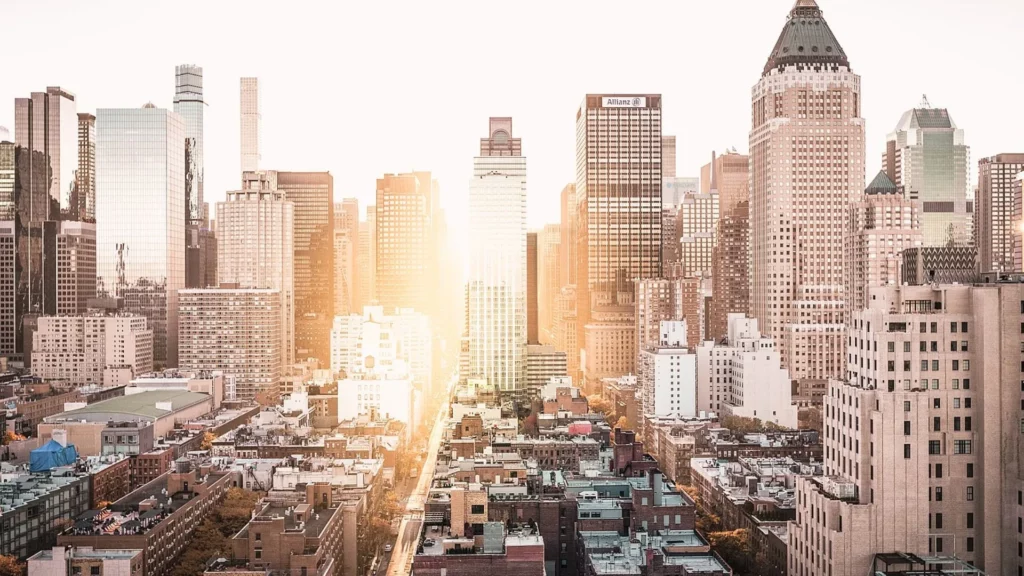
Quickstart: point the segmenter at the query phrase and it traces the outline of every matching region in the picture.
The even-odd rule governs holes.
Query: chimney
[[[663,490],[664,490],[661,471],[653,470],[651,476],[651,480],[653,491],[653,498],[654,506],[662,506],[663,502]]]

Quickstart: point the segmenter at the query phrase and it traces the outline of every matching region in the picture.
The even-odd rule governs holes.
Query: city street
[[[442,439],[449,408],[451,391],[455,378],[445,391],[446,397],[439,411],[426,448],[425,458],[416,483],[407,500],[406,513],[403,517],[399,528],[399,532],[388,562],[382,566],[380,571],[388,576],[404,576],[410,573],[422,526],[425,501],[430,488],[438,452]]]

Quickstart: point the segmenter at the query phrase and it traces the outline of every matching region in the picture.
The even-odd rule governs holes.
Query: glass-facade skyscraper
[[[969,165],[969,149],[964,140],[964,131],[956,126],[946,109],[932,108],[926,98],[918,107],[904,113],[894,131],[888,135],[886,150],[883,154],[883,169],[888,177],[896,186],[904,188],[907,198],[920,203],[921,209],[920,215],[924,246],[937,247],[952,245],[966,246],[971,242],[972,215],[968,208]]]
[[[148,104],[138,109],[99,109],[96,114],[97,146],[97,257],[97,286],[102,295],[122,298],[125,310],[146,316],[154,333],[154,363],[164,366],[177,366],[178,345],[177,291],[185,287],[185,139],[186,129],[184,120],[176,113]]]
[[[183,120],[185,125],[185,140],[182,144],[185,148],[186,173],[185,177],[187,224],[197,226],[201,224],[203,217],[204,187],[204,109],[206,104],[203,99],[203,68],[193,65],[178,65],[176,69],[176,89],[173,102],[174,110]]]
[[[522,154],[520,138],[512,138],[512,118],[490,118],[488,137],[481,140],[479,157],[474,158],[474,171],[469,190],[470,270],[468,289],[468,329],[470,368],[469,376],[485,378],[501,392],[517,392],[526,386],[527,304],[526,159]]]

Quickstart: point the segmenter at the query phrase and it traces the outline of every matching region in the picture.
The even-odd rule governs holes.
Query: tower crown
[[[763,71],[763,75],[767,75],[774,69],[783,69],[788,66],[816,69],[843,67],[849,68],[849,62],[845,53],[824,18],[820,9],[815,0],[797,0],[789,15],[786,23],[773,50],[770,55]]]

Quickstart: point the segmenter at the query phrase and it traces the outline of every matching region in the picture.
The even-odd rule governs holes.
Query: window
[[[974,490],[973,486],[967,486],[966,489],[966,500],[969,501],[973,501],[974,499]]]
[[[955,352],[959,351],[958,350],[958,341],[952,340],[954,341],[950,341],[950,351]]]
[[[904,458],[907,459],[911,458],[911,446],[909,443],[905,444],[904,445]]]
[[[953,333],[957,333],[957,323],[955,322],[951,322],[950,325],[950,332]]]
[[[951,388],[955,390],[960,388],[960,383],[959,379],[952,379],[951,382]]]
[[[93,576],[99,576],[100,574],[100,566],[95,566],[95,565],[90,567],[90,575]]]
[[[254,550],[254,558],[258,560],[262,558],[262,550],[258,548]]]
[[[939,369],[939,360],[932,360],[931,365],[932,372],[933,371],[938,371]]]
[[[966,477],[969,478],[973,478],[974,474],[974,467],[973,463],[967,463],[966,466]]]
[[[972,403],[971,398],[967,397],[968,398],[964,398],[964,408],[969,409],[972,407]]]
[[[961,322],[960,328],[960,332],[965,334],[968,333],[968,322]]]
[[[943,476],[943,466],[941,463],[937,463],[936,465],[935,463],[935,478],[942,478]]]
[[[941,445],[939,440],[929,440],[929,455],[941,455]]]
[[[961,404],[961,399],[959,398],[953,398],[953,408],[957,409],[960,408]]]
[[[942,529],[943,525],[943,517],[942,513],[936,513],[935,516],[935,528],[938,529]]]
[[[887,346],[888,350],[889,353],[895,352],[895,342],[891,341],[889,341]]]
[[[970,379],[966,378],[964,379],[963,380],[963,389],[968,390],[966,389],[970,389]]]
[[[256,534],[255,532],[255,540],[257,541],[261,541],[261,533],[257,532]]]
[[[964,371],[969,371],[970,369],[970,360],[963,360],[962,363],[962,367]]]
[[[919,344],[919,351],[922,352],[927,352],[927,342],[922,340]]]
[[[930,332],[933,333],[937,333],[937,322],[931,322],[930,325]]]
[[[965,422],[965,431],[971,431],[972,429],[972,417],[968,416],[964,418]]]
[[[904,352],[909,353],[911,350],[911,344],[908,340],[903,343],[903,348]]]
[[[904,421],[904,435],[909,436],[911,433],[911,422],[909,421]]]
[[[926,333],[927,329],[927,325],[924,321],[919,324],[919,332],[922,333]],[[1024,333],[1024,324],[1022,324],[1022,333]]]
[[[972,440],[954,440],[954,454],[972,454]]]
[[[958,416],[953,418],[953,431],[960,431],[961,427],[961,418]]]
[[[909,401],[904,401],[904,411],[906,412],[910,412],[911,408],[911,402]]]
[[[936,409],[940,409],[941,407],[941,399],[939,398],[934,398],[933,401],[933,408]]]
[[[964,352],[968,352],[968,341],[961,341],[960,346],[961,351]]]
[[[943,500],[943,492],[942,487],[936,487],[935,490],[935,501],[939,502]]]
[[[929,363],[928,360],[922,360],[920,361],[921,365],[921,371],[928,371],[929,367]]]
[[[889,372],[891,372],[895,371],[895,361],[891,360],[890,359],[887,363],[887,368]]]
[[[969,530],[974,528],[974,514],[972,513],[967,513],[966,520],[966,526]]]
[[[903,366],[903,370],[906,371],[910,371],[911,369],[911,361],[909,360],[904,360]]]
[[[959,371],[959,360],[952,360],[952,370],[955,371]]]
[[[974,538],[972,537],[967,537],[966,540],[966,551],[969,552],[973,552],[974,550]]]
[[[937,432],[941,431],[941,417],[935,416],[937,417],[933,417],[933,431]]]
[[[484,511],[485,507],[484,505],[479,505],[473,504],[475,505],[471,505],[471,514],[477,515],[478,514],[484,514],[485,510]]]

